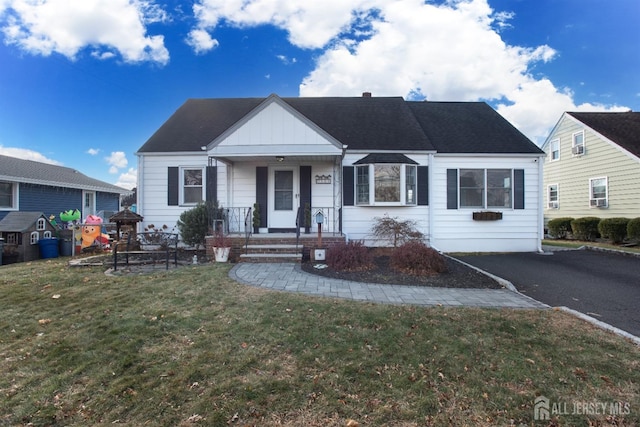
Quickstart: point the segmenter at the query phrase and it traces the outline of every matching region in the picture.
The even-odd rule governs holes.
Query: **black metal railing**
[[[245,215],[244,221],[245,231],[245,254],[249,253],[248,252],[248,247],[249,241],[252,231],[252,209],[253,208],[249,207]]]
[[[296,215],[295,227],[296,233],[296,250],[298,249],[300,234],[300,223],[301,207],[298,207]]]

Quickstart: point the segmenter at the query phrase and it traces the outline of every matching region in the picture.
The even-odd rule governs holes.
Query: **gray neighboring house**
[[[60,223],[59,216],[60,212],[77,209],[81,211],[83,219],[92,214],[102,214],[107,217],[120,210],[120,196],[130,192],[126,189],[89,177],[72,168],[65,167],[0,155],[0,221],[10,212],[20,211],[33,212],[42,212],[48,218],[53,214]]]

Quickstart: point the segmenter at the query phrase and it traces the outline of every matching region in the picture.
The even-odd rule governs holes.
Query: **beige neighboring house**
[[[546,154],[544,166],[544,209],[545,223],[551,219],[561,217],[571,217],[575,218],[593,216],[602,218],[623,217],[631,218],[640,217],[640,112],[607,113],[565,112],[556,125],[542,147]]]

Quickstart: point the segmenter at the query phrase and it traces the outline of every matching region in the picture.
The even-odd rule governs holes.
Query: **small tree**
[[[372,233],[376,238],[389,241],[393,247],[398,247],[398,245],[411,241],[421,241],[424,237],[423,233],[417,230],[415,221],[411,220],[400,220],[396,217],[391,218],[386,214],[382,217],[378,217],[374,218],[374,224],[372,228]]]

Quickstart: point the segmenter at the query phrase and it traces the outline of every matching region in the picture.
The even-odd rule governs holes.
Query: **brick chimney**
[[[373,97],[372,96],[371,92],[363,92],[362,95],[362,97],[367,98]]]

